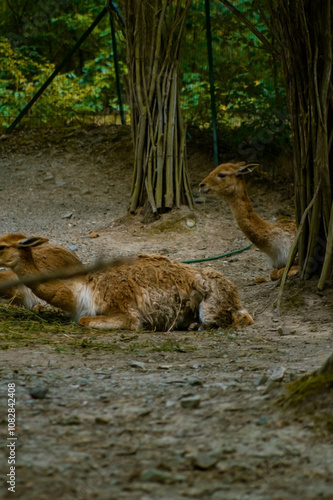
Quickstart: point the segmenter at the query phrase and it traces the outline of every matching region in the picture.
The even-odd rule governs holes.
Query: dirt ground
[[[333,459],[332,432],[308,415],[282,411],[275,402],[289,382],[320,367],[333,350],[333,289],[329,286],[322,294],[316,291],[315,280],[300,284],[297,278],[291,279],[286,287],[281,315],[276,310],[277,284],[269,281],[255,285],[255,279],[270,272],[264,256],[253,247],[245,252],[197,265],[209,265],[221,271],[237,285],[244,305],[255,318],[254,326],[239,330],[184,332],[99,332],[73,327],[73,338],[82,340],[74,350],[65,346],[65,334],[57,333],[47,342],[23,345],[12,343],[1,351],[1,442],[7,443],[7,383],[16,383],[16,494],[7,490],[8,449],[4,443],[0,457],[1,482],[0,497],[30,500],[188,500],[312,500],[333,498]],[[132,163],[130,131],[126,127],[111,126],[64,130],[18,131],[0,140],[0,234],[10,232],[46,236],[53,242],[73,248],[86,264],[101,256],[114,256],[156,252],[179,260],[198,259],[215,256],[244,247],[249,243],[238,228],[226,203],[220,199],[199,197],[198,182],[214,167],[210,147],[193,137],[188,146],[190,176],[197,203],[194,212],[183,209],[165,215],[152,223],[142,223],[142,216],[126,216],[131,180]],[[267,219],[293,214],[292,190],[265,173],[273,165],[263,164],[261,173],[249,181],[249,190],[256,210]]]

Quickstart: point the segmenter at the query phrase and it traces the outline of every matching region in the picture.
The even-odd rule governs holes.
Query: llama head
[[[225,163],[218,166],[200,183],[200,191],[206,194],[214,194],[222,196],[234,196],[240,194],[244,183],[243,176],[253,171],[259,164],[250,164],[248,165],[244,162],[240,162],[236,164],[232,163]]]
[[[28,238],[22,234],[16,233],[11,234],[6,234],[0,238],[0,265],[6,267],[13,268],[23,259],[27,258],[28,255],[30,255],[30,249],[37,246],[41,245],[49,241],[48,239],[41,237],[34,237]]]

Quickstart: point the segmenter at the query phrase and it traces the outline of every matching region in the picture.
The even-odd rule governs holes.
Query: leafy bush
[[[280,68],[267,49],[263,48],[260,41],[246,28],[219,1],[211,2],[211,15],[217,119],[220,129],[230,130],[234,142],[250,141],[274,129],[280,141],[285,141],[289,132],[285,110],[285,97]],[[26,12],[26,0],[16,0],[17,16],[5,6],[5,2],[0,0],[0,56],[2,63],[0,70],[0,124],[7,127],[46,80],[105,5],[104,1],[80,0],[39,0],[29,6],[29,16]],[[117,97],[109,21],[106,15],[93,32],[67,64],[63,73],[59,74],[32,108],[32,116],[37,115],[45,122],[56,115],[65,116],[67,120],[83,113],[105,113],[112,107],[117,107]],[[182,94],[182,104],[186,122],[201,128],[210,128],[212,123],[205,18],[205,1],[194,0],[186,26],[186,34],[182,51],[181,68],[183,77]],[[238,0],[237,5],[262,33],[266,33],[266,26],[254,8],[252,0]],[[121,75],[127,74],[124,38],[119,28],[117,32],[118,54]]]
[[[219,2],[211,2],[211,16],[216,109],[218,126],[222,129],[232,131],[230,136],[236,144],[245,139],[255,141],[258,135],[262,137],[261,141],[268,141],[272,133],[281,143],[289,140],[288,116],[285,109],[286,103],[285,93],[280,65],[271,54],[251,32]],[[183,77],[182,102],[186,121],[202,128],[211,128],[211,107],[204,4],[203,0],[194,0],[187,24],[187,29],[183,49],[182,67]],[[262,34],[267,34],[266,26],[256,12],[251,1],[239,0],[237,5]]]
[[[42,96],[33,107],[33,114],[41,117],[43,121],[47,121],[48,117],[57,115],[61,116],[72,117],[79,113],[94,113],[102,111],[103,107],[117,104],[117,99],[115,88],[115,82],[114,67],[112,59],[112,54],[104,52],[94,59],[87,62],[80,76],[73,72],[58,74]],[[33,58],[26,56],[12,46],[3,36],[0,40],[0,57],[3,63],[0,72],[0,114],[2,126],[8,126],[21,109],[25,106],[55,69],[55,65],[40,58]]]

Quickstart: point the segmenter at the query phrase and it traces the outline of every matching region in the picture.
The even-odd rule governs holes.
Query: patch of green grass
[[[112,332],[80,327],[64,314],[51,311],[44,311],[37,314],[21,307],[5,305],[0,304],[0,350],[4,350],[41,345],[51,345],[57,353],[68,353],[74,350],[87,351],[102,351],[114,352],[121,349],[125,352],[132,353],[165,352],[185,352],[193,351],[199,348],[188,343],[194,341],[193,333],[184,336],[184,331],[181,339],[166,338],[164,333],[158,334],[146,331],[138,332]]]
[[[93,329],[80,327],[63,314],[50,311],[44,311],[38,314],[23,308],[0,304],[0,349],[4,350],[25,347],[29,347],[46,344],[54,347],[56,353],[67,353],[73,350],[88,351],[102,351],[114,352],[121,349],[127,352],[157,352],[161,351],[172,352],[184,352],[197,349],[192,346],[183,346],[177,341],[173,339],[166,339],[162,335],[162,340],[149,332],[141,332],[143,336],[147,333],[152,336],[151,338],[141,337],[139,333],[122,332],[115,337],[114,332],[100,331]]]
[[[73,322],[66,315],[50,311],[44,311],[38,314],[23,308],[14,306],[0,305],[0,349],[9,349],[21,347],[28,347],[46,344],[54,347],[55,351],[61,353],[66,352],[70,349],[88,349],[113,351],[119,347],[116,344],[107,342],[100,342],[95,330],[87,328],[84,329]]]
[[[95,337],[93,336],[89,338],[85,337],[77,342],[74,347],[77,347],[83,349],[101,350],[106,351],[110,351],[114,352],[116,350],[120,349],[119,345],[113,342],[101,342]]]

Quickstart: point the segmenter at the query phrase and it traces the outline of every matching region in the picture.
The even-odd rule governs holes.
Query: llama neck
[[[234,194],[227,197],[231,207],[231,209],[239,227],[249,240],[260,249],[266,253],[271,243],[269,237],[272,225],[272,224],[262,219],[259,215],[254,212],[251,202],[246,190],[245,183],[242,183],[241,188],[236,195]]]
[[[33,257],[31,251],[25,249],[24,256],[21,256],[19,260],[16,264],[12,266],[12,269],[16,274],[19,278],[25,278],[39,273],[40,272],[37,266],[36,265]]]

